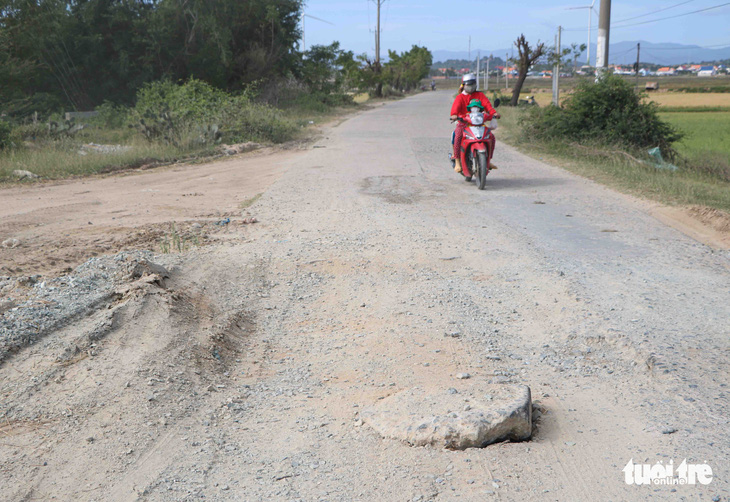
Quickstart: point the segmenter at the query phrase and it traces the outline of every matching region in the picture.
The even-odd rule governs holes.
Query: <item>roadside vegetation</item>
[[[272,144],[305,138],[307,127],[363,103],[369,96],[381,98],[397,97],[418,88],[433,61],[427,48],[415,46],[403,53],[390,52],[386,63],[380,64],[342,49],[337,42],[299,49],[302,2],[297,0],[233,2],[191,2],[183,12],[173,0],[155,2],[57,1],[45,0],[37,4],[17,2],[0,11],[0,145],[0,182],[18,179],[14,172],[21,169],[43,178],[61,178],[212,155],[221,150],[218,145],[249,142]],[[95,112],[74,117],[67,120],[66,112]]]
[[[500,138],[525,150],[530,154],[556,162],[574,172],[632,193],[667,203],[707,206],[730,213],[730,114],[721,107],[710,109],[719,111],[692,111],[692,97],[685,99],[688,111],[671,108],[668,114],[656,103],[651,102],[644,93],[636,94],[633,83],[617,76],[610,76],[597,83],[586,80],[577,82],[574,89],[561,102],[560,109],[551,105],[535,107],[507,107],[501,111],[503,132]],[[651,155],[649,151],[658,147],[662,156]]]

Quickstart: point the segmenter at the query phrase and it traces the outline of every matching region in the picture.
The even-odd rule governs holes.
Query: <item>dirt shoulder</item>
[[[278,149],[265,149],[220,160],[211,163],[175,165],[149,170],[136,170],[105,176],[0,189],[0,242],[6,243],[0,251],[0,275],[53,277],[69,271],[94,256],[141,248],[161,252],[166,245],[173,251],[207,243],[223,236],[232,227],[244,225],[245,209],[255,197],[263,192],[283,174],[287,161],[297,152]],[[181,244],[174,242],[179,237]]]

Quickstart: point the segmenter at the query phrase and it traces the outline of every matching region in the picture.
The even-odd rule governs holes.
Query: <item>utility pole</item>
[[[379,65],[380,61],[380,17],[381,6],[384,0],[375,0],[377,4],[377,16],[376,39],[376,65],[380,66]]]
[[[561,47],[561,36],[562,28],[560,25],[558,28],[558,32],[555,39],[555,50],[556,60],[553,71],[553,102],[554,106],[559,107],[559,75],[560,69]]]
[[[476,70],[477,90],[479,90],[480,70],[480,51],[478,51],[477,60]]]
[[[380,37],[381,31],[380,20],[381,6],[387,0],[373,0],[377,7],[377,20],[375,38],[375,60],[374,69],[376,73],[380,74]],[[382,82],[378,81],[375,87],[375,95],[379,97],[383,96],[382,95]]]
[[[509,74],[508,67],[509,55],[510,54],[506,53],[505,62],[505,90],[508,90]]]
[[[484,81],[485,85],[485,91],[488,91],[489,87],[489,66],[492,58],[491,54],[487,60],[486,73]]]
[[[639,90],[639,76],[640,54],[640,43],[637,43],[637,59],[635,67],[636,83],[636,91],[638,94]]]
[[[599,16],[599,25],[597,43],[597,61],[596,65],[597,71],[602,72],[607,71],[609,58],[609,45],[610,23],[611,0],[601,0]]]

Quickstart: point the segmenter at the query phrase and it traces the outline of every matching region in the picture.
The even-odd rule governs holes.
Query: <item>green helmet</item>
[[[471,110],[471,108],[476,107],[478,107],[483,113],[484,109],[484,108],[482,104],[479,100],[475,98],[470,101],[467,107],[467,109]]]

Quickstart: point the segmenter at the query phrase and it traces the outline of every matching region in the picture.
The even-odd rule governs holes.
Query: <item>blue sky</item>
[[[509,47],[520,33],[524,33],[530,43],[538,40],[553,42],[558,25],[582,31],[564,31],[563,44],[587,42],[588,10],[566,10],[570,7],[590,5],[590,0],[571,0],[561,1],[539,0],[485,1],[463,0],[454,2],[441,0],[386,0],[381,11],[381,54],[386,54],[385,49],[406,50],[415,42],[434,50],[467,51],[469,35],[472,37],[472,49],[494,50]],[[682,0],[647,0],[623,1],[613,0],[612,5],[612,20],[611,43],[640,40],[656,43],[696,44],[702,46],[730,46],[730,5],[700,13],[657,22],[619,28],[620,24],[633,24],[685,13],[726,3],[721,0],[691,0],[682,5],[651,15],[643,15],[681,3]],[[374,53],[375,6],[372,0],[307,0],[304,13],[332,22],[334,26],[307,18],[305,28],[306,45],[327,44],[334,40],[339,40],[343,48],[359,53]],[[594,52],[597,30],[593,28],[591,45]],[[636,16],[644,16],[622,23],[618,22]],[[600,0],[596,0],[595,11],[599,10]],[[597,13],[593,18],[594,27],[598,22]]]

